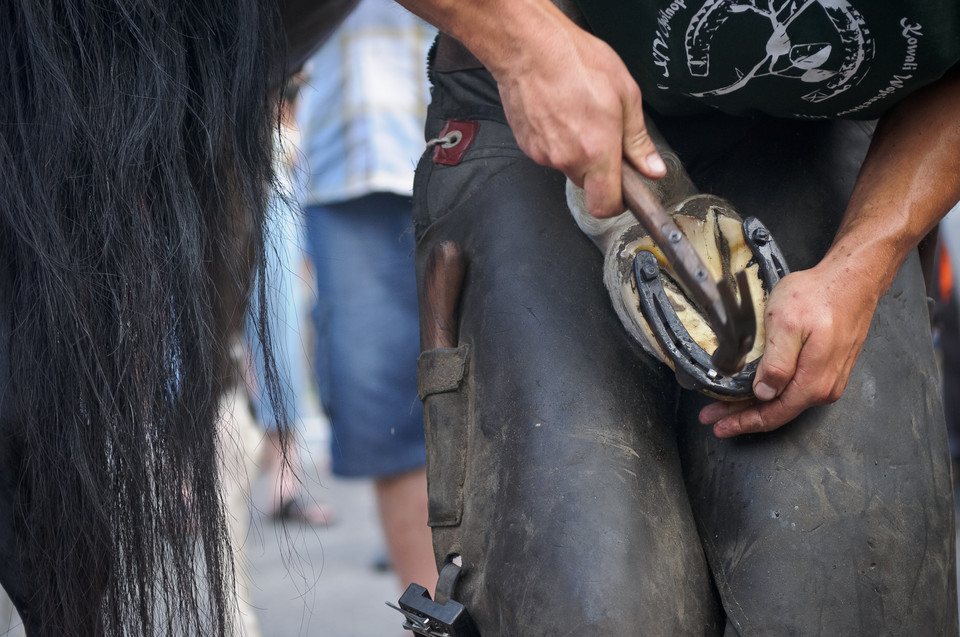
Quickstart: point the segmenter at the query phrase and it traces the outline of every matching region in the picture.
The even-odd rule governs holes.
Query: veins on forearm
[[[936,83],[911,96],[881,120],[834,243],[825,260],[855,259],[861,270],[871,271],[878,284],[885,289],[906,256],[960,198],[960,134],[960,66]]]

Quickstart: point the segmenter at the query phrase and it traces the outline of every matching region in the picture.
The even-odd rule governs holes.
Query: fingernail
[[[754,393],[757,398],[763,401],[768,401],[774,399],[776,396],[776,389],[762,382],[757,384],[754,389]]]
[[[716,403],[712,403],[702,408],[698,415],[699,421],[704,425],[713,425],[724,415],[720,413]]]
[[[665,174],[666,170],[666,167],[662,159],[657,152],[649,154],[646,158],[646,163],[649,171],[656,174]]]

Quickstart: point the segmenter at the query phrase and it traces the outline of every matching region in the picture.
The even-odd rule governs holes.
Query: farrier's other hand
[[[491,69],[497,79],[506,114],[520,146],[534,161],[560,170],[585,191],[588,210],[594,217],[611,217],[623,211],[620,177],[622,160],[625,156],[641,173],[650,178],[661,178],[667,171],[647,132],[643,118],[640,89],[616,53],[605,43],[569,22],[555,29],[542,31],[540,48],[522,50],[521,58],[500,69]]]
[[[788,423],[809,407],[835,402],[841,396],[864,343],[879,296],[873,292],[874,286],[866,282],[862,285],[850,278],[850,270],[838,269],[822,264],[812,269],[789,274],[775,287],[769,298],[764,317],[766,332],[765,350],[754,381],[755,398],[740,402],[721,402],[710,404],[700,411],[700,422],[712,426],[716,436],[725,437],[769,431]]]

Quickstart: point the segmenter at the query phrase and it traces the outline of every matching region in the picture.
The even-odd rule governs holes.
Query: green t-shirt
[[[576,0],[592,30],[618,52],[639,83],[645,100],[660,112],[678,114],[701,112],[705,105],[732,114],[764,113],[775,116],[798,118],[844,117],[874,119],[914,90],[935,80],[960,60],[960,0]]]

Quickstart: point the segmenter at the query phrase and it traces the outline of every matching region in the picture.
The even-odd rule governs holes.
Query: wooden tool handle
[[[458,343],[458,306],[465,270],[465,264],[460,247],[454,241],[445,241],[434,246],[428,258],[424,275],[424,283],[420,309],[420,329],[421,350],[456,347]]]

